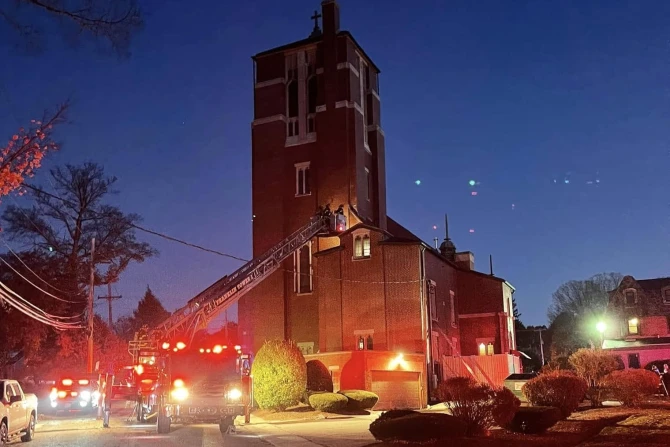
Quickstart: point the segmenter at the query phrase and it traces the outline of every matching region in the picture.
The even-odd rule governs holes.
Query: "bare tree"
[[[29,48],[38,50],[42,48],[43,24],[40,15],[44,16],[51,22],[57,21],[63,28],[63,35],[77,37],[86,36],[107,42],[119,55],[124,56],[128,55],[132,35],[143,27],[143,14],[136,0],[0,0],[0,17],[14,30],[25,45]]]
[[[562,313],[568,313],[574,315],[579,320],[584,320],[590,317],[595,318],[600,318],[606,309],[609,299],[608,292],[615,289],[621,282],[623,275],[619,273],[602,273],[593,276],[585,280],[575,280],[569,281],[561,285],[552,295],[552,302],[548,310],[548,317],[551,324]]]
[[[88,270],[92,237],[96,239],[95,266],[104,267],[104,271],[97,270],[97,283],[105,283],[115,280],[131,262],[141,262],[157,253],[149,244],[137,241],[134,226],[142,220],[138,214],[125,214],[117,207],[102,203],[108,195],[116,192],[111,189],[117,178],[105,176],[103,168],[95,163],[86,163],[79,166],[68,165],[51,170],[51,181],[55,190],[54,194],[32,186],[27,187],[36,202],[31,208],[8,207],[2,216],[6,224],[5,230],[11,238],[25,242],[35,249],[51,253],[62,260],[68,273],[70,288],[73,294],[80,295],[88,281]]]

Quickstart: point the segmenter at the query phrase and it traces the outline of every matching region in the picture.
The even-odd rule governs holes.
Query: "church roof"
[[[392,236],[386,241],[391,242],[401,242],[418,243],[422,243],[423,241],[409,230],[391,218],[387,216],[387,230]]]

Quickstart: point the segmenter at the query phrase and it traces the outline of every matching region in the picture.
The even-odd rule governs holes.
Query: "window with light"
[[[629,335],[638,335],[639,333],[639,319],[637,318],[632,318],[628,320],[628,331]]]

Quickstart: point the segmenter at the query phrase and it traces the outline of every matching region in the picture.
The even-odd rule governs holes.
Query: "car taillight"
[[[81,385],[89,385],[90,381],[87,379],[80,379],[79,381],[78,379],[78,384]]]
[[[71,396],[76,397],[78,394],[78,392],[74,391],[72,393],[71,391]]]
[[[71,386],[73,384],[73,380],[69,379],[63,379],[62,381],[62,385],[65,386]]]
[[[60,398],[65,398],[67,396],[67,392],[65,391],[58,391],[57,396]]]

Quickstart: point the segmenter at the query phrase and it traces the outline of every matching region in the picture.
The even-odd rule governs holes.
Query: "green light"
[[[421,183],[421,180],[416,180],[415,183],[418,187]]]
[[[476,183],[475,180],[470,180],[469,183],[470,186],[475,186]]]

